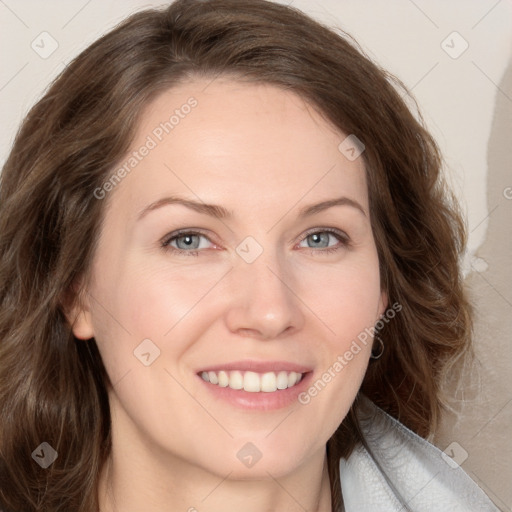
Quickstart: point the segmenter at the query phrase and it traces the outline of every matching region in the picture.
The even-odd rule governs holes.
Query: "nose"
[[[303,303],[298,294],[291,272],[285,272],[277,257],[268,257],[265,252],[254,262],[250,264],[240,260],[230,274],[229,293],[231,297],[226,314],[226,323],[231,332],[241,335],[263,340],[269,340],[288,335],[301,329],[304,323]]]

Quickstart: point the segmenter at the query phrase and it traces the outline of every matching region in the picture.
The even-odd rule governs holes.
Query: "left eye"
[[[190,250],[204,249],[208,247],[209,241],[207,237],[199,233],[184,233],[172,237],[165,242],[165,246],[173,248],[177,250]]]
[[[333,241],[345,243],[344,238],[340,234],[330,231],[319,231],[308,234],[302,241],[300,247],[306,247],[302,245],[304,242],[308,243],[307,248],[329,248],[334,246],[329,243]],[[333,245],[336,246],[336,243]]]

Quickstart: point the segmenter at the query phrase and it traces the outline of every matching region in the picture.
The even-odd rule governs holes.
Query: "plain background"
[[[512,0],[394,0],[385,2],[374,0],[295,0],[279,2],[297,7],[328,25],[339,27],[354,36],[372,59],[401,79],[412,92],[429,127],[445,155],[447,176],[466,213],[470,239],[464,266],[467,283],[477,310],[476,344],[479,366],[464,376],[464,385],[452,391],[454,413],[446,415],[434,442],[464,468],[483,488],[503,511],[512,511],[512,279],[509,271],[512,261]],[[135,0],[46,0],[0,0],[0,40],[2,59],[0,70],[0,159],[5,160],[20,121],[50,82],[74,56],[133,11],[165,4]]]

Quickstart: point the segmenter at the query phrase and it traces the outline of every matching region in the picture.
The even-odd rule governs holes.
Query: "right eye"
[[[174,232],[165,237],[161,244],[163,248],[172,252],[184,255],[198,256],[199,250],[208,249],[208,243],[213,244],[203,233],[192,231],[180,231],[178,232]]]

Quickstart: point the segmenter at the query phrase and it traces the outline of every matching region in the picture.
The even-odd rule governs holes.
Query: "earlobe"
[[[68,292],[66,297],[62,302],[63,311],[75,337],[79,339],[86,340],[90,339],[94,337],[94,332],[89,302],[86,298],[86,293],[81,289],[77,292],[77,287],[75,286],[73,291]]]
[[[72,322],[68,319],[72,328],[72,331],[75,337],[79,339],[86,340],[90,339],[94,337],[94,330],[93,330],[90,311],[82,309],[77,312]]]

